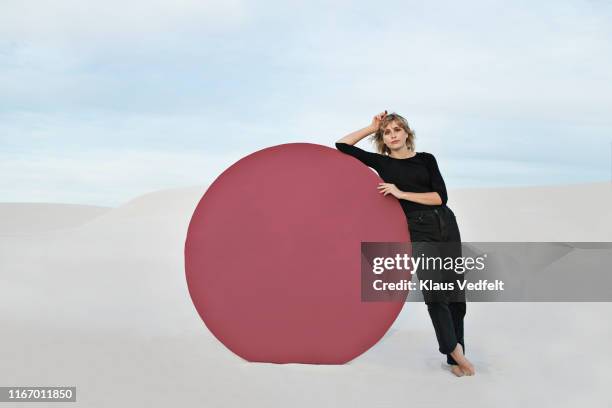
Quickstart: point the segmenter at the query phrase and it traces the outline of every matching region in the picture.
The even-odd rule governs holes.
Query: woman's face
[[[403,148],[406,142],[408,135],[404,129],[395,121],[388,124],[383,130],[383,140],[386,146],[391,150],[395,150]]]

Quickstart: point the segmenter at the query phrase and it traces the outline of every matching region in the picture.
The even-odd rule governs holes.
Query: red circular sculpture
[[[230,350],[251,362],[341,364],[350,361],[370,348],[384,335],[401,310],[404,302],[361,302],[360,246],[362,241],[408,242],[409,234],[405,217],[397,200],[391,196],[381,196],[376,187],[381,180],[374,172],[355,159],[329,147],[305,143],[293,143],[266,148],[243,158],[223,172],[210,186],[198,204],[190,222],[185,247],[185,266],[188,289],[196,309],[210,331]]]

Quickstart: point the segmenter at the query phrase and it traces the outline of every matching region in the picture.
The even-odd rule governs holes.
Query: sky
[[[337,139],[369,124],[374,115],[385,110],[402,114],[416,132],[416,150],[434,153],[448,188],[523,186],[612,181],[612,2],[602,1],[391,1],[383,3],[352,1],[323,2],[154,0],[56,1],[1,0],[0,13],[0,202],[44,202],[118,206],[137,196],[160,189],[208,185],[226,169],[246,155],[274,145],[298,142],[316,143],[332,147]],[[357,145],[372,152],[374,148],[366,139]]]

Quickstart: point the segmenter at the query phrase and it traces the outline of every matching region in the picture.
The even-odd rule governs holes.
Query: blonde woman
[[[336,142],[336,149],[354,157],[375,170],[385,182],[378,185],[378,192],[386,196],[390,194],[397,198],[405,213],[412,242],[445,242],[452,243],[453,256],[461,256],[461,238],[455,215],[447,205],[447,191],[433,153],[415,152],[415,134],[404,117],[394,113],[389,114],[385,111],[373,117],[370,125],[345,136]],[[475,375],[475,369],[465,356],[464,331],[463,322],[466,312],[465,294],[461,292],[459,297],[446,298],[434,297],[425,291],[423,293],[439,346],[439,351],[447,356],[447,362],[456,376]],[[357,142],[371,135],[379,153],[369,152],[354,146]]]

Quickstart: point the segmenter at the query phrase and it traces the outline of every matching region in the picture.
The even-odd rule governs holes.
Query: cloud
[[[296,66],[312,67],[305,78],[314,90],[318,81],[332,84],[320,90],[327,101],[352,109],[366,100],[383,102],[419,112],[436,111],[446,114],[482,115],[489,117],[596,121],[611,124],[609,112],[612,107],[612,56],[609,51],[612,22],[610,11],[581,2],[492,2],[448,2],[417,6],[410,2],[384,8],[393,12],[376,14],[374,5],[363,13],[371,12],[372,18],[362,23],[351,22],[346,15],[339,16],[339,21],[305,33],[300,47],[294,47],[287,57]]]
[[[186,162],[206,171],[192,154],[204,152],[209,157],[236,157],[276,144],[303,141],[333,146],[334,140],[369,123],[372,115],[386,109],[404,114],[417,131],[417,150],[435,152],[443,166],[458,157],[470,160],[470,174],[462,173],[460,167],[448,167],[449,185],[476,185],[486,180],[502,183],[563,181],[569,177],[588,180],[609,175],[609,146],[612,127],[612,56],[608,50],[612,35],[612,15],[607,3],[582,1],[540,2],[469,1],[460,3],[388,2],[383,9],[374,2],[260,2],[220,1],[82,2],[63,0],[47,3],[5,0],[0,18],[0,122],[1,161],[20,173],[9,178],[20,184],[4,196],[20,200],[40,196],[97,203],[84,194],[96,184],[103,193],[94,197],[117,203],[143,190],[134,182],[121,181],[122,189],[115,190],[109,177],[75,183],[71,182],[80,165],[91,175],[89,164],[123,159],[117,166],[149,188],[161,187],[163,175],[126,159],[140,151],[161,159],[169,154],[182,173]],[[187,181],[176,173],[172,181],[182,186]],[[47,179],[58,191],[39,187]],[[533,176],[517,170],[517,166],[535,170]],[[499,163],[495,179],[490,160]],[[64,157],[65,171],[60,162],[45,158]]]
[[[206,1],[190,0],[136,0],[132,1],[112,0],[99,1],[55,0],[51,2],[43,2],[31,0],[3,0],[0,18],[0,37],[5,41],[29,42],[34,41],[47,43],[60,42],[73,43],[73,42],[127,39],[141,36],[144,40],[168,31],[194,28],[216,30],[230,29],[243,23],[247,17],[245,5],[241,0]]]

